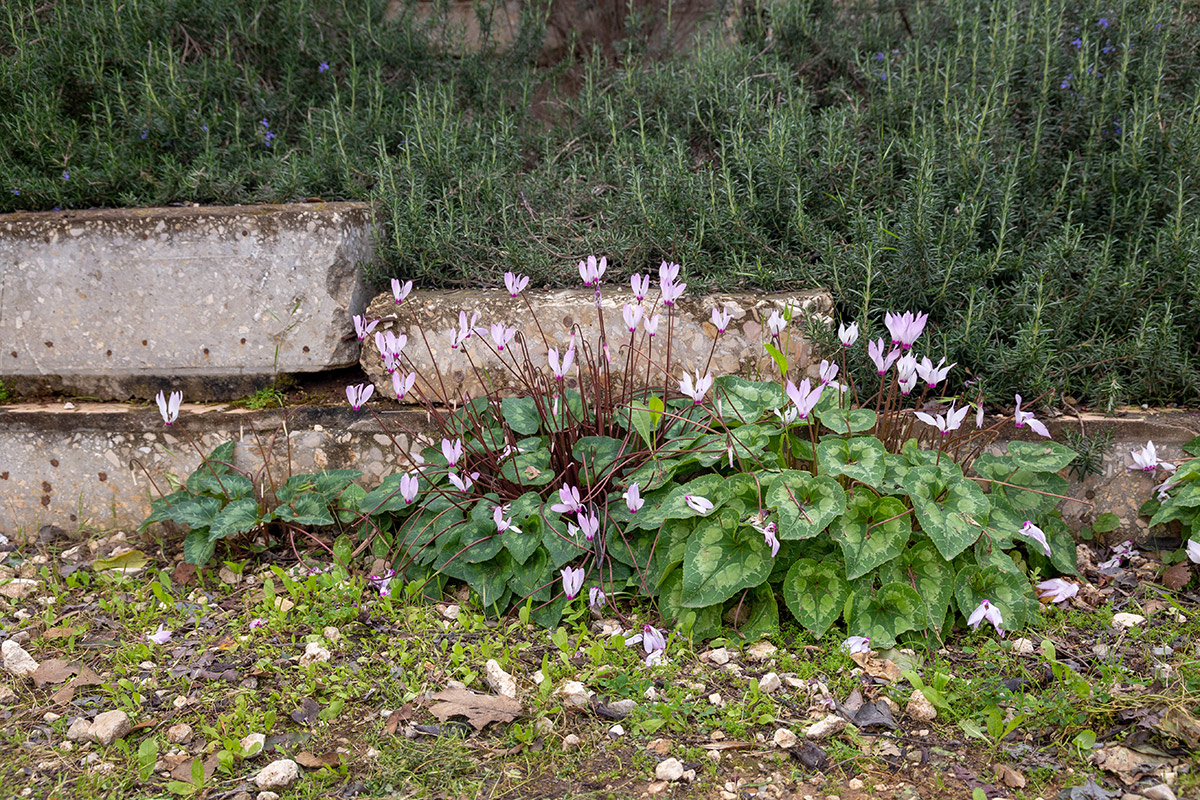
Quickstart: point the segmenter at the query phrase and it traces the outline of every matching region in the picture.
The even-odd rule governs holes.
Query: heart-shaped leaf
[[[987,498],[973,481],[961,478],[946,480],[936,467],[918,466],[910,469],[905,476],[905,487],[910,497],[917,520],[946,560],[950,560],[968,548],[978,538],[987,519],[990,506]]]
[[[818,417],[824,426],[835,433],[842,434],[858,433],[872,430],[875,426],[877,421],[876,412],[870,409],[860,408],[852,409],[830,408],[818,411]]]
[[[846,513],[835,520],[830,527],[831,536],[841,547],[846,564],[846,577],[852,581],[898,556],[910,537],[912,525],[908,509],[897,499],[890,496],[879,498],[869,490],[859,486],[847,504]]]
[[[781,540],[799,540],[811,538],[822,532],[834,519],[843,514],[846,508],[845,492],[837,481],[827,476],[814,476],[805,471],[789,470],[780,473],[767,493],[767,505],[778,513],[778,535]]]
[[[870,637],[872,647],[882,649],[894,646],[897,636],[907,631],[917,629],[925,617],[922,601],[914,589],[901,583],[888,583],[871,595],[865,593],[854,597],[852,611],[848,625],[849,632],[853,635]]]
[[[758,585],[766,580],[773,564],[769,547],[761,534],[749,528],[742,529],[737,513],[732,509],[724,509],[715,517],[710,517],[699,525],[688,541],[683,562],[683,593],[682,602],[685,607],[698,608],[725,601],[742,589]]]
[[[960,570],[955,580],[954,594],[960,612],[967,618],[980,605],[983,599],[987,599],[1000,610],[1003,630],[1015,630],[1021,628],[1036,615],[1038,605],[1029,583],[1022,576],[1002,570],[996,566],[967,565]]]
[[[874,437],[856,437],[847,439],[839,438],[825,439],[818,444],[817,451],[819,473],[828,476],[844,475],[873,487],[878,486],[883,479],[885,450],[881,442]]]
[[[501,402],[501,412],[505,421],[515,433],[525,436],[531,436],[537,434],[541,425],[541,418],[534,399],[530,397],[505,397]]]
[[[954,570],[942,556],[931,541],[924,539],[914,543],[902,552],[900,557],[888,563],[881,571],[881,580],[885,583],[899,582],[912,587],[920,598],[923,612],[921,628],[941,628],[953,598]]]
[[[731,374],[715,378],[713,392],[715,397],[720,400],[721,418],[726,423],[737,422],[752,423],[758,420],[767,410],[779,408],[786,400],[783,392],[778,383],[769,381],[755,382]]]
[[[844,577],[844,570],[835,562],[819,562],[805,557],[795,561],[783,581],[784,602],[798,622],[819,639],[838,618],[850,593],[850,586]]]
[[[1058,472],[1071,464],[1078,456],[1076,451],[1052,441],[1045,440],[1034,442],[1015,440],[1008,442],[1007,450],[1013,462],[1019,466],[1034,472]]]
[[[222,507],[222,502],[217,498],[205,496],[199,496],[175,505],[172,512],[172,518],[175,522],[185,525],[193,531],[210,527]]]
[[[215,517],[209,530],[209,538],[214,541],[231,535],[250,531],[260,523],[259,509],[257,501],[251,498],[243,498],[230,503],[221,510]]]

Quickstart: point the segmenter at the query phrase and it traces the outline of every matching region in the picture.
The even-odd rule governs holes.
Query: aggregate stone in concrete
[[[576,360],[609,358],[612,380],[622,382],[631,349],[634,356],[634,376],[638,386],[643,382],[648,355],[657,365],[665,361],[668,333],[666,308],[653,304],[659,293],[654,288],[643,304],[647,314],[661,316],[658,334],[650,340],[641,326],[632,336],[623,319],[623,306],[637,302],[628,288],[603,288],[598,303],[593,289],[528,292],[514,299],[504,289],[468,290],[423,294],[417,290],[398,306],[390,293],[377,296],[369,305],[366,317],[381,321],[375,331],[407,335],[403,370],[418,373],[417,390],[427,396],[446,403],[484,395],[489,388],[502,394],[519,394],[523,381],[516,375],[514,355],[526,351],[549,378],[548,349],[564,353],[573,340],[578,343]],[[772,313],[792,309],[793,319],[776,345],[787,352],[789,363],[803,373],[816,376],[819,363],[802,331],[805,316],[828,321],[832,312],[832,296],[824,290],[778,294],[686,294],[676,303],[670,332],[672,373],[678,378],[682,372],[753,377],[777,374],[777,369],[762,344],[773,341],[765,326]],[[361,364],[381,396],[396,397],[372,335],[363,345]],[[496,322],[517,329],[518,335],[502,352],[496,349],[486,329]],[[461,310],[479,331],[457,350],[451,344],[451,330],[458,328]],[[711,322],[712,309],[724,308],[733,318],[723,335]],[[573,368],[566,380],[567,388],[578,388],[577,374]],[[609,356],[599,346],[601,331],[600,312]],[[651,382],[661,382],[662,374],[651,369]]]
[[[277,373],[304,373],[352,365],[359,351],[350,316],[364,307],[367,296],[360,277],[360,264],[373,256],[369,210],[361,203],[323,203],[273,206],[168,208],[0,214],[0,380],[23,395],[65,392],[103,399],[151,398],[159,389],[182,389],[191,400],[228,399],[254,390]]]

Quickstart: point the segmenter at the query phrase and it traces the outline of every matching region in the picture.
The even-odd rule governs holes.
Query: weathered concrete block
[[[201,462],[196,446],[206,454],[225,442],[236,441],[235,464],[263,487],[284,482],[290,470],[300,473],[351,467],[365,472],[362,483],[370,488],[391,472],[412,468],[410,457],[428,443],[417,439],[427,433],[426,414],[409,410],[382,411],[386,432],[367,412],[353,412],[347,405],[264,411],[184,404],[179,421],[167,429],[156,410],[114,403],[80,403],[69,409],[60,404],[26,404],[0,407],[0,532],[10,536],[35,537],[43,524],[55,524],[68,529],[86,527],[95,530],[134,529],[149,513],[151,498],[170,491],[167,474],[186,478]]]
[[[522,296],[514,299],[503,288],[430,293],[415,292],[399,306],[390,293],[378,296],[368,305],[367,318],[380,320],[376,333],[389,331],[408,336],[403,371],[418,373],[417,388],[444,403],[484,395],[485,385],[503,394],[513,394],[521,385],[511,368],[523,342],[533,361],[550,377],[546,354],[551,347],[563,354],[574,336],[578,342],[577,362],[584,357],[584,343],[596,358],[605,358],[599,350],[600,326],[593,289],[529,292],[530,310]],[[795,315],[780,341],[787,344],[789,363],[815,376],[817,368],[800,324],[804,314],[827,318],[832,312],[832,297],[826,290],[780,294],[715,294],[684,297],[677,302],[671,337],[671,364],[674,375],[710,371],[715,375],[767,376],[778,372],[762,344],[772,339],[764,327],[772,312],[791,307]],[[667,340],[667,314],[661,303],[653,312],[661,317],[658,333],[650,342],[641,326],[632,338],[621,313],[625,305],[636,301],[628,289],[604,289],[600,300],[614,381],[621,381],[631,346],[634,351],[634,376],[638,386],[644,379],[648,353],[652,360],[651,381],[660,384]],[[459,327],[459,312],[478,317],[475,328],[484,328],[496,322],[517,329],[518,334],[501,355],[486,332],[476,334],[457,350],[453,348],[451,331]],[[386,372],[373,335],[364,344],[361,363],[380,396],[395,398],[390,377]],[[733,317],[725,333],[720,335],[710,320],[713,307],[725,308]],[[566,380],[568,387],[578,386],[574,369]],[[656,289],[643,304],[649,314]]]
[[[226,399],[255,390],[277,373],[305,373],[354,364],[359,351],[350,316],[363,308],[367,297],[360,278],[360,264],[372,258],[373,248],[369,210],[359,202],[276,206],[164,208],[0,215],[0,380],[23,394],[63,392],[105,399],[150,398],[160,389],[182,389],[189,400]]]

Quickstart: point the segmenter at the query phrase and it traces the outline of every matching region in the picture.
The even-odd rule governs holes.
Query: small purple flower
[[[154,634],[148,634],[144,637],[149,641],[159,645],[163,645],[172,638],[173,632],[160,623],[157,630]]]
[[[879,62],[883,61],[885,57],[883,52],[877,52],[875,55],[875,60]]]
[[[1115,48],[1111,45],[1105,45],[1101,50],[1102,54],[1107,54],[1111,52]]]
[[[62,180],[66,181],[70,179],[70,175],[69,171],[65,170],[64,170],[62,174]]]
[[[19,189],[13,189],[10,190],[11,193],[15,195],[19,195],[21,194]]]
[[[143,129],[139,137],[143,140],[147,139],[148,135],[148,129]]]
[[[1097,23],[1097,26],[1101,28],[1108,28],[1110,25],[1110,20],[1105,17],[1101,17]]]
[[[253,630],[267,626],[267,621],[262,618],[254,618],[249,624],[249,628]]]
[[[592,586],[589,591],[589,607],[595,609],[601,608],[606,603],[606,596],[602,589],[598,586]]]
[[[202,124],[201,128],[203,132],[208,133],[209,129],[207,123],[203,123],[205,124]]]
[[[1073,73],[1069,73],[1067,77],[1062,80],[1060,84],[1060,89],[1070,89],[1072,85]]]
[[[318,67],[319,73],[325,73],[329,68],[329,63],[323,61]]]

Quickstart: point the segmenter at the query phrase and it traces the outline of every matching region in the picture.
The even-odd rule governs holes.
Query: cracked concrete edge
[[[166,428],[154,407],[115,403],[79,403],[70,411],[61,404],[0,405],[0,532],[27,537],[46,524],[102,530],[134,529],[148,513],[152,482],[165,488],[168,473],[183,478],[199,464],[199,456],[188,440],[189,435],[206,454],[224,441],[237,441],[236,459],[243,468],[256,469],[261,465],[260,443],[270,451],[274,477],[286,471],[288,448],[280,433],[286,424],[294,472],[356,467],[364,472],[363,484],[370,488],[390,472],[407,468],[435,431],[424,410],[377,402],[371,404],[392,435],[382,432],[372,414],[338,406],[253,411],[222,406],[185,405],[178,423]],[[1163,459],[1179,459],[1182,445],[1200,433],[1200,413],[1174,410],[1134,411],[1118,418],[1092,417],[1083,420],[1089,434],[1112,428],[1114,445],[1104,460],[1102,473],[1081,481],[1071,479],[1071,496],[1097,505],[1073,501],[1062,504],[1063,517],[1075,528],[1089,523],[1099,511],[1113,511],[1121,520],[1121,528],[1105,538],[1147,540],[1149,533],[1136,511],[1151,495],[1156,478],[1129,469],[1129,451],[1153,438]],[[1060,442],[1064,427],[1079,424],[1075,418],[1059,418],[1048,422]]]

